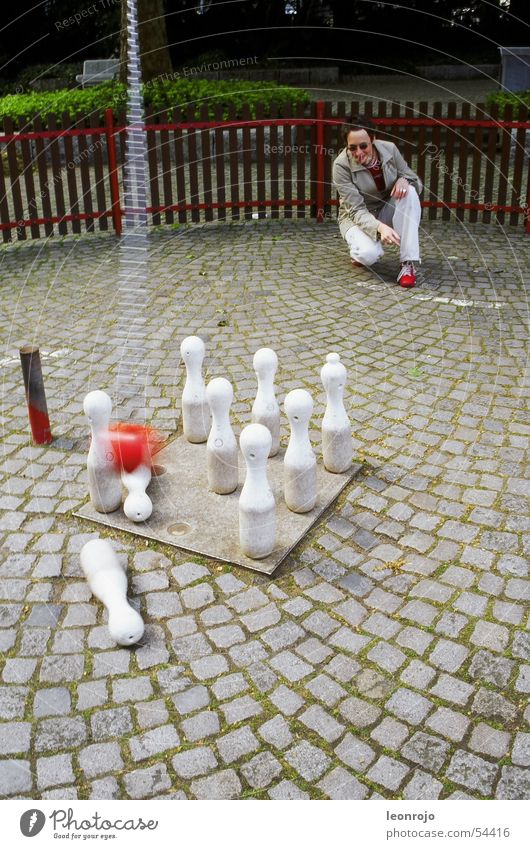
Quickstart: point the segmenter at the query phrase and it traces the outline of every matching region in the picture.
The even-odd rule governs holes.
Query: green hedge
[[[515,115],[516,115],[520,105],[525,105],[530,108],[530,90],[523,91],[514,93],[510,92],[496,92],[487,96],[486,104],[490,107],[496,103],[499,107],[501,117],[504,112],[504,108],[508,105],[512,105]]]
[[[213,120],[213,107],[220,104],[223,108],[223,117],[228,118],[228,103],[235,103],[239,118],[243,104],[249,104],[254,118],[256,103],[263,103],[266,108],[273,102],[277,104],[281,115],[285,103],[307,103],[310,99],[308,93],[300,89],[269,82],[195,80],[179,79],[150,82],[143,87],[146,109],[154,114],[177,107],[185,109],[192,104],[198,119],[200,107],[208,105],[209,115]],[[10,95],[0,99],[0,120],[7,117],[17,120],[20,115],[29,121],[37,114],[45,121],[47,114],[61,115],[64,111],[73,116],[80,112],[86,115],[96,114],[102,121],[105,109],[112,108],[115,114],[126,109],[127,91],[125,84],[109,82],[83,89],[66,89],[50,92],[38,92]]]

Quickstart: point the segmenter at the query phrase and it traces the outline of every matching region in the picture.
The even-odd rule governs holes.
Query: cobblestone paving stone
[[[12,245],[3,250],[2,451],[0,462],[0,795],[25,798],[349,798],[528,798],[530,794],[530,638],[528,630],[530,523],[530,384],[526,374],[527,306],[524,277],[530,246],[521,229],[425,221],[420,285],[405,293],[394,284],[395,258],[389,255],[372,271],[352,270],[335,224],[288,220],[154,230],[150,237],[149,313],[146,317],[146,400],[153,424],[167,434],[174,430],[183,378],[178,345],[185,334],[198,333],[207,341],[207,376],[227,375],[237,388],[233,414],[238,428],[248,422],[255,387],[250,358],[258,347],[271,344],[280,355],[279,394],[302,385],[315,395],[312,435],[317,452],[324,400],[318,372],[326,353],[337,348],[350,372],[346,400],[353,424],[355,452],[362,469],[334,506],[271,579],[124,534],[107,532],[71,515],[86,498],[87,431],[81,401],[89,389],[111,387],[119,356],[113,344],[113,282],[119,278],[116,241],[105,234]],[[117,648],[108,635],[103,607],[90,596],[78,562],[82,544],[98,535],[110,537],[128,570],[130,596],[148,623],[142,646],[129,650]],[[17,347],[30,341],[40,345],[55,441],[49,448],[30,445]],[[134,398],[115,411],[119,418],[135,414]]]

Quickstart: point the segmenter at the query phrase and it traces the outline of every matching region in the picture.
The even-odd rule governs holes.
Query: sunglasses
[[[356,144],[352,144],[348,145],[348,149],[353,152],[354,152],[359,148],[364,151],[368,148],[369,144],[370,143],[363,142],[358,145]]]

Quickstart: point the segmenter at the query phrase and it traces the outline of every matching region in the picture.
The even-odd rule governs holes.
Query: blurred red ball
[[[123,422],[118,422],[109,425],[109,436],[113,451],[115,468],[120,471],[132,472],[140,465],[151,465],[153,455],[162,447],[163,441],[161,436],[152,428],[145,425]]]

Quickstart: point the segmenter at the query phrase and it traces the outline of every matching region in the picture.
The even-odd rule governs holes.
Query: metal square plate
[[[239,485],[236,491],[228,495],[218,495],[207,490],[206,444],[191,444],[180,435],[165,446],[155,459],[159,474],[153,477],[148,491],[153,503],[153,513],[146,523],[132,523],[121,510],[108,514],[97,513],[89,502],[74,515],[102,524],[230,564],[236,564],[270,576],[307,533],[360,469],[360,465],[354,465],[344,474],[334,474],[327,472],[319,461],[318,468],[319,494],[315,508],[307,514],[295,514],[288,509],[283,498],[283,460],[285,449],[281,448],[277,456],[268,460],[268,476],[277,504],[277,536],[275,550],[266,558],[255,560],[243,555],[239,547],[238,502],[245,474],[244,457],[239,457]]]

